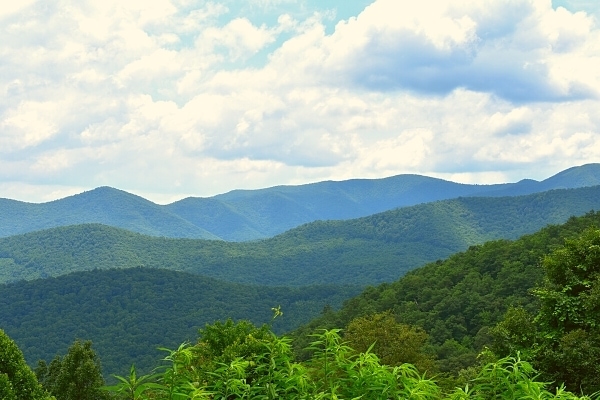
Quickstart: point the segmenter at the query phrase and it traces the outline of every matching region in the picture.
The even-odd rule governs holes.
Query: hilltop
[[[401,175],[379,179],[355,179],[336,182],[330,181],[294,186],[279,186],[256,190],[237,190],[207,198],[191,197],[166,205],[158,205],[139,196],[109,187],[102,187],[52,202],[36,204],[0,198],[0,238],[49,228],[86,223],[98,223],[148,235],[181,238],[219,239],[227,241],[245,241],[269,238],[301,225],[318,220],[344,220],[358,218],[402,207],[452,198],[477,196],[494,197],[526,195],[556,189],[576,188],[600,185],[600,163],[570,168],[542,181],[524,180],[514,183],[490,185],[476,185],[462,184],[419,175]]]
[[[178,239],[148,236],[98,224],[87,224],[55,228],[0,239],[0,282],[59,276],[72,272],[96,269],[144,267],[178,270],[232,282],[277,286],[300,286],[326,283],[347,284],[362,286],[395,280],[411,269],[492,239],[514,239],[553,223],[563,223],[572,215],[582,215],[591,210],[600,208],[600,185],[586,188],[557,190],[515,197],[484,197],[451,199],[401,208],[357,219],[342,221],[319,221],[306,224],[269,239],[239,243],[212,240]]]

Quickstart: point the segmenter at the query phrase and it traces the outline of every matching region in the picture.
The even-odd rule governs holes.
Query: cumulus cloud
[[[585,59],[594,58],[594,53],[587,47],[598,39],[598,32],[591,17],[582,12],[573,14],[563,8],[553,9],[546,1],[508,1],[496,0],[479,2],[461,1],[427,1],[416,4],[389,0],[380,0],[368,7],[357,18],[338,24],[335,34],[325,40],[327,58],[330,68],[342,73],[351,82],[374,90],[390,90],[407,89],[422,93],[445,94],[459,88],[493,93],[511,101],[554,101],[598,96],[597,73],[588,66],[584,75],[573,75],[563,63],[572,57],[585,54]],[[571,61],[570,66],[578,65]]]
[[[34,0],[0,8],[0,114],[0,196],[9,196],[8,189],[45,199],[34,185],[45,184],[56,194],[105,184],[166,199],[179,195],[209,195],[233,189],[358,177],[379,177],[408,172],[476,182],[542,178],[570,166],[599,160],[600,118],[597,112],[600,89],[600,29],[594,15],[568,8],[556,7],[544,0],[430,0],[418,3],[378,0],[350,19],[339,20],[332,31],[325,26],[330,10],[307,11],[305,2],[261,0],[238,7],[231,1],[200,2],[184,0],[121,1],[113,0],[62,0],[43,6]],[[257,10],[268,10],[270,17],[260,21]]]

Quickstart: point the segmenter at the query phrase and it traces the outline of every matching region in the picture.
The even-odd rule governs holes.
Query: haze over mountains
[[[293,229],[269,239],[247,242],[233,242],[153,237],[99,224],[83,224],[49,229],[0,239],[0,282],[36,279],[95,269],[146,267],[183,271],[231,282],[276,286],[298,286],[335,283],[361,286],[395,280],[408,271],[425,263],[443,258],[476,244],[495,239],[514,239],[524,234],[531,233],[549,224],[564,223],[569,217],[600,209],[600,185],[575,189],[560,189],[514,197],[465,197],[400,208],[352,220],[316,221]]]
[[[111,187],[102,187],[52,202],[36,204],[0,198],[0,238],[54,227],[87,223],[99,223],[149,235],[179,238],[220,239],[227,241],[246,241],[271,237],[303,224],[318,220],[344,220],[366,216],[400,207],[459,197],[477,196],[492,197],[524,195],[552,190],[600,185],[600,164],[588,164],[565,170],[543,181],[525,180],[515,183],[488,185],[461,184],[419,175],[401,175],[380,179],[358,179],[336,182],[331,181],[295,186],[280,186],[257,190],[237,190],[208,198],[191,197],[166,205],[159,205],[138,196]]]

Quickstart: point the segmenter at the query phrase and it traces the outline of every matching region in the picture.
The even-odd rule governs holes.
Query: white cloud
[[[587,13],[552,7],[549,1],[521,0],[431,0],[418,3],[378,0],[354,17],[338,23],[332,33],[325,27],[323,10],[295,12],[293,7],[307,7],[305,2],[258,1],[251,16],[241,15],[232,2],[85,0],[63,0],[44,9],[25,4],[0,11],[0,18],[6,29],[0,31],[0,178],[0,191],[19,188],[26,197],[40,194],[32,185],[43,184],[60,194],[75,188],[109,185],[139,193],[197,195],[209,195],[239,187],[254,188],[278,184],[358,177],[377,177],[409,172],[477,182],[529,177],[538,178],[573,165],[598,161],[600,148],[600,117],[597,113],[600,89],[600,31],[596,19]],[[269,10],[271,17],[263,21],[256,20],[256,10]]]
[[[519,107],[511,110],[507,113],[497,112],[492,115],[489,120],[489,125],[492,131],[493,132],[498,135],[504,135],[509,134],[513,135],[526,134],[531,131],[533,117],[532,110],[527,107]]]
[[[207,29],[200,35],[196,41],[197,47],[207,47],[214,48],[225,47],[228,51],[230,59],[233,61],[244,59],[254,54],[267,44],[275,41],[275,32],[271,31],[265,27],[256,27],[248,20],[244,18],[236,18],[222,28],[215,27]]]
[[[18,1],[3,2],[3,4],[0,4],[0,19],[9,16],[13,15],[17,13],[30,6],[36,2],[36,0],[23,0],[16,2]]]
[[[4,153],[8,151],[21,149],[37,145],[50,138],[59,131],[59,126],[55,118],[60,112],[59,104],[51,102],[36,102],[31,101],[21,103],[17,108],[6,113],[0,125],[0,131],[4,133],[0,137],[0,152]]]
[[[553,10],[548,2],[532,1],[511,2],[499,0],[483,2],[428,1],[417,4],[390,0],[378,0],[356,18],[337,25],[335,33],[324,40],[327,66],[332,74],[342,74],[349,81],[364,87],[377,90],[408,89],[418,92],[446,94],[457,88],[491,92],[513,101],[546,100],[552,101],[596,95],[599,89],[597,83],[599,72],[588,67],[584,76],[565,73],[564,56],[581,55],[585,58],[596,57],[588,42],[597,42],[598,31],[594,28],[593,19],[583,13],[572,14],[561,8]]]
[[[153,81],[157,79],[162,79],[179,76],[182,66],[178,58],[178,54],[174,51],[159,48],[148,54],[136,60],[129,63],[117,74],[117,78],[121,87],[127,87],[134,82],[142,82],[142,84]]]

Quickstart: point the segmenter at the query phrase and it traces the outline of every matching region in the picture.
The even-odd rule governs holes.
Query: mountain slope
[[[557,190],[518,197],[486,198],[460,198],[407,207],[348,221],[319,221],[304,225],[270,239],[244,243],[151,237],[101,225],[82,225],[58,228],[0,239],[0,282],[55,276],[82,270],[135,267],[140,266],[178,270],[214,277],[225,281],[268,285],[295,286],[329,283],[364,285],[395,280],[409,270],[425,263],[446,257],[469,246],[500,238],[514,239],[524,234],[533,232],[550,223],[562,223],[573,215],[581,215],[593,209],[600,209],[600,185],[588,188]]]
[[[541,182],[525,180],[516,183],[492,185],[475,185],[461,184],[418,175],[401,175],[380,179],[356,179],[338,182],[325,182],[296,186],[279,186],[257,190],[237,190],[211,198],[220,202],[239,217],[231,224],[222,213],[223,219],[215,219],[210,211],[206,211],[201,207],[191,207],[193,198],[184,199],[180,202],[187,202],[185,208],[177,202],[167,206],[173,212],[189,220],[189,215],[196,215],[198,219],[195,223],[225,239],[236,241],[270,237],[306,223],[318,220],[344,220],[366,216],[396,208],[464,196],[487,196],[491,197],[524,195],[557,189],[583,187],[600,185],[600,164],[590,164],[571,168]],[[185,215],[181,214],[181,209],[185,210]]]
[[[358,294],[358,288],[327,285],[295,288],[266,287],[228,283],[204,277],[171,271],[143,268],[133,268],[125,270],[88,271],[52,278],[0,286],[0,327],[17,342],[32,366],[39,359],[51,360],[57,353],[65,354],[68,347],[76,338],[91,340],[101,359],[104,373],[124,375],[133,362],[139,370],[147,372],[161,356],[158,347],[174,347],[186,340],[193,341],[197,336],[197,329],[217,320],[234,319],[248,319],[257,324],[270,323],[272,315],[271,308],[280,305],[285,315],[273,322],[273,329],[278,332],[288,331],[313,318],[327,305],[338,309],[344,299]]]
[[[600,164],[589,164],[571,168],[541,182],[525,180],[516,183],[493,185],[473,185],[461,184],[418,175],[402,175],[381,179],[356,179],[338,182],[322,182],[297,186],[280,186],[257,190],[237,190],[209,198],[189,198],[163,206],[155,204],[140,197],[115,189],[104,187],[56,201],[40,204],[33,204],[4,199],[0,199],[0,238],[54,227],[84,223],[99,223],[154,236],[188,238],[221,239],[229,241],[242,241],[268,238],[303,224],[319,220],[343,220],[361,217],[401,207],[463,196],[486,196],[490,197],[523,195],[556,189],[600,185]]]
[[[380,312],[391,311],[398,322],[418,326],[429,332],[432,349],[437,352],[443,372],[456,372],[473,364],[483,347],[492,345],[489,329],[501,320],[509,307],[521,306],[535,314],[539,304],[529,291],[543,280],[544,272],[540,266],[541,258],[563,244],[565,239],[576,237],[589,227],[600,227],[600,211],[572,218],[562,225],[550,225],[532,234],[523,236],[514,241],[498,240],[471,247],[466,251],[454,254],[445,260],[427,264],[411,271],[396,281],[365,289],[360,295],[346,301],[339,311],[331,311],[318,317],[292,334],[297,341],[298,351],[307,346],[310,340],[306,335],[320,329],[339,328],[344,329],[352,319]]]
[[[167,211],[163,207],[135,195],[119,190],[107,187],[101,187],[96,189],[62,199],[42,204],[36,204],[17,202],[12,200],[0,199],[0,236],[6,236],[55,227],[85,223],[100,223],[150,235],[176,237],[192,237],[208,239],[218,239],[215,235]]]

